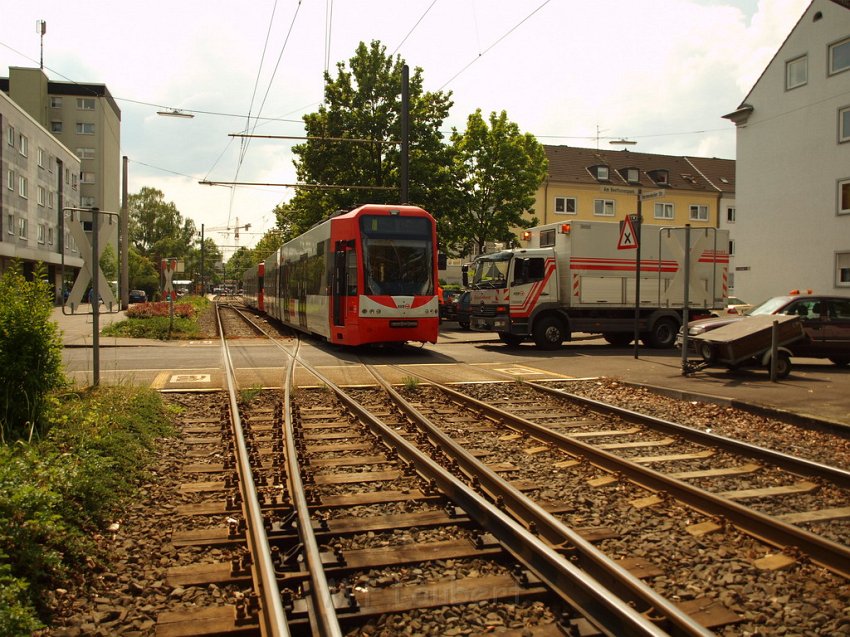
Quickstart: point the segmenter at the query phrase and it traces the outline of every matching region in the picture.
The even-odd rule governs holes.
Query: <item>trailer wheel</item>
[[[674,347],[676,336],[678,332],[678,325],[674,319],[666,317],[657,320],[653,325],[650,332],[647,335],[648,345],[653,348],[660,349]]]
[[[499,332],[498,335],[500,341],[505,344],[511,347],[516,347],[520,345],[525,339],[525,337],[520,335],[504,332]]]
[[[776,365],[776,379],[784,379],[790,374],[792,367],[790,356],[785,352],[779,352],[777,356]],[[770,361],[768,361],[768,369],[770,369]]]
[[[559,348],[565,339],[565,332],[562,322],[557,318],[553,316],[544,316],[535,322],[533,330],[533,336],[536,346],[541,349],[548,350],[553,350]]]
[[[633,335],[619,332],[607,332],[603,334],[604,340],[613,346],[619,347],[623,347],[629,344],[633,341]]]
[[[698,348],[698,353],[706,363],[711,364],[715,362],[716,356],[716,348],[710,343],[704,341],[699,343]]]

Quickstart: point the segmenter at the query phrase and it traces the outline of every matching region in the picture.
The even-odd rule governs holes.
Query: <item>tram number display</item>
[[[410,328],[418,326],[418,320],[390,320],[389,325],[393,328]]]

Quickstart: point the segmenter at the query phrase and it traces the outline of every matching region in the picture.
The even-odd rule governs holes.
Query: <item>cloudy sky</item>
[[[290,188],[202,186],[200,180],[294,183],[291,148],[296,141],[253,139],[240,164],[240,139],[228,136],[246,130],[249,114],[263,118],[250,124],[257,134],[301,136],[301,115],[315,111],[323,100],[322,71],[351,58],[359,41],[378,40],[410,66],[423,68],[426,90],[452,91],[454,105],[443,130],[463,129],[467,116],[479,107],[485,115],[504,109],[511,120],[546,144],[609,148],[611,139],[630,138],[641,152],[735,158],[735,127],[721,116],[735,110],[809,4],[809,0],[305,0],[147,0],[85,0],[76,3],[65,0],[0,0],[0,76],[11,66],[38,67],[41,49],[35,21],[45,20],[44,67],[50,80],[105,83],[122,110],[121,153],[129,157],[129,192],[148,186],[160,189],[184,216],[212,228],[251,224],[250,230],[240,232],[239,245],[251,245],[274,224],[273,205],[292,196]],[[193,119],[166,118],[155,114],[164,107],[196,112]],[[221,245],[236,245],[234,233],[208,233]]]

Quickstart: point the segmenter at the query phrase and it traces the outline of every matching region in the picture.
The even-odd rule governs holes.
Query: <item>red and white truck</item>
[[[463,269],[464,284],[471,290],[471,329],[481,331],[496,331],[503,342],[514,346],[530,338],[542,349],[555,349],[575,333],[598,333],[613,345],[626,345],[634,340],[636,313],[638,317],[637,331],[641,341],[653,348],[672,347],[682,322],[687,280],[689,320],[709,315],[712,310],[723,308],[728,295],[729,231],[712,228],[677,228],[648,225],[641,227],[639,251],[631,219],[624,222],[577,221],[539,226],[523,232],[524,247],[481,255]],[[635,295],[638,251],[640,255],[640,305],[636,308]]]

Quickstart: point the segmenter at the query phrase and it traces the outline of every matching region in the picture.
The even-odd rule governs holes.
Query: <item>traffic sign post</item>
[[[641,257],[640,238],[642,222],[642,192],[640,188],[637,191],[637,214],[632,222],[634,229],[637,245],[635,249],[636,260],[635,273],[635,305],[634,328],[634,357],[636,360],[639,356],[639,330],[640,308],[640,287]]]

